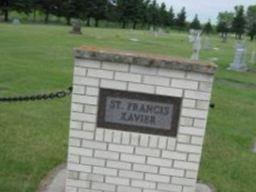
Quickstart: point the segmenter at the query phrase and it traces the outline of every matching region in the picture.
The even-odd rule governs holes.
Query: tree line
[[[71,19],[79,19],[85,22],[87,26],[92,26],[92,19],[95,27],[99,27],[99,22],[103,20],[109,22],[118,23],[123,28],[131,27],[135,29],[139,27],[145,29],[153,28],[154,30],[158,28],[170,28],[182,30],[185,30],[189,28],[196,29],[203,29],[205,33],[210,33],[216,30],[216,31],[220,33],[224,39],[228,33],[235,33],[237,38],[242,38],[242,35],[247,33],[253,41],[256,35],[256,5],[249,6],[246,12],[243,6],[236,6],[234,12],[220,12],[218,16],[218,22],[216,27],[212,25],[210,19],[206,24],[202,25],[196,14],[193,20],[190,24],[187,20],[185,6],[176,14],[175,13],[173,7],[167,8],[165,3],[158,4],[156,0],[0,0],[0,15],[3,15],[4,21],[9,22],[9,14],[11,11],[15,11],[19,13],[24,13],[28,15],[32,14],[35,19],[37,13],[40,12],[44,14],[44,22],[48,24],[50,15],[54,15],[59,18],[65,18],[67,24],[71,25]]]
[[[218,16],[217,30],[221,35],[224,40],[227,37],[228,33],[234,33],[238,39],[242,39],[243,34],[247,34],[250,38],[253,41],[256,36],[256,5],[252,5],[248,7],[246,11],[244,7],[242,6],[236,6],[234,12],[230,12],[224,11],[226,12],[220,12]]]
[[[175,14],[173,7],[167,8],[165,3],[158,4],[155,0],[0,0],[0,14],[4,16],[4,21],[9,22],[9,14],[11,11],[15,11],[19,13],[24,13],[28,15],[34,15],[35,18],[37,12],[42,12],[44,15],[44,22],[48,24],[50,15],[54,15],[59,18],[64,17],[67,24],[70,24],[72,18],[81,20],[86,22],[87,26],[91,25],[93,19],[95,27],[99,26],[99,21],[103,20],[111,22],[119,23],[122,28],[132,26],[135,30],[139,24],[143,28],[148,28],[152,27],[155,29],[159,27],[171,27],[179,29],[186,29],[188,26],[185,7],[182,8],[179,13]]]

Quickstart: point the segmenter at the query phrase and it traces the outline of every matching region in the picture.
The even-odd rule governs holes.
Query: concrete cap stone
[[[75,58],[86,59],[96,60],[103,61],[118,63],[132,64],[145,66],[152,67],[166,68],[168,69],[179,70],[209,74],[214,74],[218,66],[210,62],[195,61],[187,59],[170,57],[161,55],[156,55],[154,54],[123,51],[106,48],[93,47],[89,46],[82,46],[82,47],[74,49],[74,54]]]

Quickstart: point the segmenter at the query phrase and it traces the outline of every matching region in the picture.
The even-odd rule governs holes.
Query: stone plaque
[[[112,90],[110,89],[100,89],[99,105],[98,114],[97,126],[99,127],[122,130],[126,131],[147,133],[154,134],[172,136],[176,136],[177,134],[178,123],[180,114],[181,98],[164,96],[145,94],[132,92]]]

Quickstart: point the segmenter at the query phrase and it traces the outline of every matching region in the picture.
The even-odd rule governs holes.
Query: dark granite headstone
[[[136,132],[149,133],[160,135],[176,136],[177,133],[178,121],[180,113],[181,102],[181,98],[162,96],[158,96],[147,94],[137,93],[133,92],[121,91],[106,89],[101,89],[100,92],[99,106],[98,117],[98,127],[110,128],[114,128],[120,130]]]
[[[73,34],[80,34],[78,35],[82,34],[81,29],[81,25],[80,21],[76,21],[73,25],[73,28],[71,32]]]

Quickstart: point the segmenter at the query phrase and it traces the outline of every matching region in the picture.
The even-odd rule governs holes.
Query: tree
[[[227,38],[228,33],[231,31],[232,23],[234,15],[232,12],[227,12],[227,11],[225,12],[220,12],[218,16],[217,33],[218,31],[221,35],[223,42],[225,42]]]
[[[92,4],[91,11],[91,15],[95,20],[95,27],[98,27],[99,20],[101,20],[105,18],[107,5],[107,0],[94,0]]]
[[[201,29],[201,25],[199,19],[198,20],[198,15],[196,14],[193,20],[190,25],[190,28],[193,29],[198,29],[196,30]]]
[[[247,10],[246,16],[247,24],[247,32],[250,37],[250,40],[253,41],[256,35],[256,5],[252,6],[249,6]]]
[[[164,27],[168,25],[169,21],[168,15],[168,11],[166,9],[166,4],[164,3],[162,3],[159,9],[159,19],[160,23],[159,24],[163,26],[161,27]]]
[[[167,18],[168,16],[168,26],[170,26],[170,27],[174,25],[175,21],[175,16],[174,11],[172,6],[171,6],[168,13]]]
[[[132,6],[130,2],[126,0],[118,0],[117,3],[117,11],[118,19],[122,24],[122,28],[126,28],[127,25],[130,19],[131,13],[133,10],[132,11]]]
[[[0,3],[0,9],[2,13],[3,11],[4,17],[4,21],[8,22],[9,20],[9,12],[13,10],[14,10],[20,13],[22,12],[26,14],[29,14],[31,12],[33,3],[32,0],[1,0]]]
[[[244,34],[246,25],[246,22],[244,12],[244,7],[242,6],[236,6],[235,9],[235,16],[232,23],[232,29],[234,33],[235,31],[236,37],[239,37],[237,38],[241,39],[243,34]]]
[[[55,7],[54,1],[48,0],[38,0],[39,9],[45,14],[44,22],[47,23],[48,23],[49,19],[49,15],[54,12],[54,5]]]
[[[150,4],[150,0],[147,0],[143,1],[142,7],[142,11],[141,13],[142,17],[141,19],[142,23],[142,27],[145,27],[145,25],[150,23],[150,14],[149,10]],[[150,29],[150,26],[149,27]]]
[[[180,12],[180,13],[177,14],[176,22],[176,26],[181,29],[184,29],[186,26],[186,12],[185,7],[183,7]]]
[[[157,0],[153,0],[153,1],[149,6],[149,25],[153,26],[153,29],[156,30],[156,29],[159,24],[160,19],[159,12],[159,7],[156,1]]]
[[[203,31],[207,34],[208,34],[212,33],[213,29],[212,24],[211,26],[211,21],[209,20],[204,26]]]

